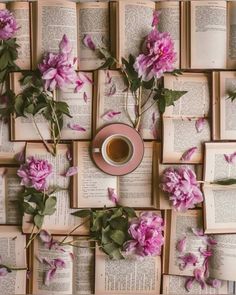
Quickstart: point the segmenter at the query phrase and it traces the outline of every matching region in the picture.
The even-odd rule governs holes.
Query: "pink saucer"
[[[133,128],[125,124],[119,123],[113,123],[115,124],[110,124],[104,127],[98,131],[92,142],[91,147],[91,156],[96,166],[104,172],[108,174],[117,176],[124,175],[130,173],[136,169],[140,164],[143,158],[144,150],[144,146],[143,141],[141,137],[137,131]],[[134,152],[133,156],[129,162],[119,167],[110,165],[102,157],[101,153],[97,153],[93,152],[93,148],[100,148],[102,144],[105,139],[114,134],[118,134],[123,135],[130,139],[134,147]]]

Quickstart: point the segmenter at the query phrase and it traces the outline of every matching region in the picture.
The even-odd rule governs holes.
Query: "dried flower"
[[[142,77],[142,80],[147,81],[153,78],[153,77],[158,78],[162,77],[165,72],[174,70],[174,63],[176,60],[176,53],[174,50],[174,43],[169,33],[165,32],[161,33],[154,27],[152,31],[149,33],[145,42],[145,48],[144,53],[140,54],[136,59],[134,64],[134,68],[138,73],[139,77]],[[154,24],[158,21],[154,20]]]
[[[125,251],[130,254],[133,254],[141,256],[153,256],[161,254],[161,248],[164,242],[164,238],[162,234],[163,228],[163,221],[162,217],[157,214],[153,212],[142,212],[138,218],[134,218],[131,222],[128,232],[132,238],[132,240],[126,242],[124,246]]]
[[[19,28],[13,15],[9,10],[5,9],[1,9],[0,12],[0,40],[6,40],[12,38],[15,34]]]
[[[163,191],[169,193],[169,198],[172,203],[173,207],[178,211],[185,211],[190,208],[194,208],[195,204],[199,203],[203,201],[203,196],[196,179],[196,175],[192,170],[187,167],[183,167],[179,168],[168,168],[164,171],[162,179],[161,187]]]
[[[64,35],[59,45],[59,53],[47,53],[44,57],[42,63],[39,64],[38,67],[42,75],[42,79],[45,80],[44,89],[52,91],[56,89],[54,88],[58,88],[62,89],[69,84],[73,84],[77,81],[77,76],[75,71],[74,66],[76,59],[72,58],[71,53],[72,48],[68,39],[66,35]]]
[[[21,183],[21,185],[23,185],[27,187],[33,187],[37,190],[42,191],[48,188],[47,178],[52,172],[52,165],[46,160],[40,160],[33,157],[29,157],[26,161],[26,163],[21,165],[17,172],[17,175],[22,178]]]
[[[119,203],[118,202],[118,197],[116,193],[115,194],[115,189],[113,188],[108,187],[108,194],[109,200],[110,200],[115,204]]]

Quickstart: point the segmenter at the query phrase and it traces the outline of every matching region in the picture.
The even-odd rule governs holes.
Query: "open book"
[[[176,67],[179,67],[180,23],[180,19],[179,15],[180,11],[178,2],[171,1],[154,3],[153,1],[144,0],[140,1],[136,0],[123,0],[121,1],[115,1],[110,3],[110,22],[111,44],[111,49],[113,56],[115,56],[118,62],[118,66],[121,62],[121,58],[123,57],[127,59],[130,54],[137,56],[141,51],[144,39],[152,29],[151,24],[152,16],[155,9],[161,10],[160,25],[160,31],[168,31],[175,42],[175,50],[177,53],[177,58]]]
[[[0,251],[1,263],[13,267],[22,268],[26,268],[26,248],[25,250],[26,242],[26,236],[22,235],[20,227],[12,226],[0,226]],[[13,271],[5,276],[1,276],[0,282],[1,294],[26,294],[26,270],[21,270],[17,271]]]
[[[227,157],[236,152],[236,143],[217,142],[215,143],[205,143],[205,157],[204,178],[205,184],[203,185],[204,199],[204,217],[205,221],[204,224],[206,233],[236,233],[236,226],[235,209],[234,205],[236,200],[236,189],[235,185],[229,185],[229,186],[214,184],[212,182],[223,180],[231,178],[236,178],[236,166],[234,162],[229,163],[226,159]]]
[[[82,208],[86,207],[91,208],[97,208],[105,206],[109,207],[113,207],[114,203],[108,199],[108,188],[113,188],[117,194],[119,199],[119,204],[132,207],[152,207],[153,203],[152,198],[152,176],[153,142],[145,142],[144,145],[145,148],[143,160],[138,168],[130,174],[122,176],[110,176],[99,170],[91,160],[90,157],[90,153],[89,142],[73,142],[73,166],[78,166],[79,170],[77,174],[73,176],[73,189],[72,208]]]
[[[181,4],[181,57],[181,68],[190,68],[195,69],[210,68],[234,68],[236,64],[236,56],[235,41],[236,31],[235,27],[236,21],[235,22],[236,5],[235,1],[219,1],[183,1]]]
[[[183,75],[176,77],[172,75],[168,74],[164,76],[164,87],[170,89],[182,91],[188,91],[177,101],[176,101],[174,106],[167,107],[163,115],[163,163],[194,163],[198,164],[203,162],[203,142],[211,140],[211,131],[209,122],[210,100],[209,78],[207,74],[203,73],[184,73]],[[181,158],[190,148],[197,148],[196,151],[189,160],[181,160]],[[202,129],[198,131],[197,124],[199,119],[204,120]]]
[[[213,72],[213,139],[218,140],[236,140],[236,103],[234,100],[233,103],[229,97],[230,93],[236,91],[236,72],[231,71],[225,71],[223,72]]]
[[[17,175],[17,168],[9,167],[1,167],[0,170],[0,224],[21,224],[21,215],[19,211],[19,194],[22,190],[22,187],[20,185],[20,180],[18,176]]]
[[[94,111],[94,117],[95,121],[94,132],[99,128],[111,123],[125,123],[132,126],[135,119],[135,99],[132,94],[127,92],[127,87],[124,80],[123,75],[119,71],[105,70],[100,70],[96,72],[95,79],[95,87],[94,98],[95,102]],[[147,110],[142,116],[139,132],[144,139],[155,139],[160,138],[160,116],[157,103],[154,103],[154,100],[150,97],[145,107]],[[110,111],[120,112],[110,120],[107,122],[105,114]],[[147,100],[150,91],[143,89],[142,96],[143,103]]]
[[[63,127],[61,131],[61,139],[67,140],[76,139],[91,139],[92,121],[92,96],[93,88],[92,83],[88,82],[76,93],[74,90],[75,85],[70,85],[62,90],[56,90],[54,94],[55,100],[65,102],[68,104],[70,113],[72,118],[68,117],[64,115]],[[46,119],[40,114],[39,114],[34,117],[11,117],[11,140],[15,140],[19,141],[26,140],[41,140],[39,133],[40,132],[44,139],[47,140],[51,139],[50,125]],[[22,90],[19,80],[22,76],[21,72],[16,72],[10,74],[11,89],[18,95]],[[73,130],[72,128],[75,123],[84,128],[84,131]],[[91,72],[83,73],[81,72],[82,75],[86,75],[92,82],[93,76]]]
[[[103,62],[96,54],[95,52],[85,46],[83,42],[85,36],[89,34],[92,38],[95,44],[107,48],[109,37],[109,21],[108,19],[109,11],[107,2],[98,2],[76,3],[66,0],[40,0],[32,3],[32,36],[33,58],[33,68],[36,68],[41,59],[44,52],[57,52],[59,43],[65,33],[73,45],[73,56],[78,56],[78,68],[81,70],[93,70],[99,67]]]
[[[57,148],[57,154],[54,158],[50,153],[48,153],[42,143],[28,143],[26,147],[26,158],[33,156],[38,159],[43,159],[47,161],[52,164],[53,170],[52,174],[49,177],[49,187],[57,187],[61,189],[54,194],[57,198],[56,212],[50,216],[45,216],[44,221],[43,227],[53,234],[67,234],[84,220],[70,214],[76,210],[70,209],[70,200],[69,177],[63,176],[69,167],[70,164],[67,158],[67,153],[70,145],[63,144],[59,144]],[[33,225],[31,221],[31,216],[25,213],[23,220],[23,233],[31,233]],[[71,234],[77,235],[75,234],[88,235],[88,223],[86,223],[75,231]]]
[[[63,252],[57,249],[47,249],[39,239],[35,239],[30,249],[29,254],[30,266],[32,270],[32,275],[30,281],[30,292],[33,294],[46,294],[50,295],[55,292],[58,294],[94,294],[94,249],[88,247],[94,247],[93,242],[88,242],[85,237],[84,240],[80,240],[79,247],[67,245],[59,247],[64,250]],[[49,286],[45,285],[43,280],[45,276],[45,272],[47,271],[47,266],[39,262],[38,258],[48,258],[49,260],[59,258],[65,261],[65,268],[61,269],[57,269],[56,273]],[[61,241],[64,237],[54,236],[55,239]],[[73,255],[74,259],[71,259]]]
[[[95,280],[95,294],[99,295],[106,294],[160,294],[161,274],[161,260],[160,256],[152,257],[146,257],[142,259],[128,258],[121,260],[112,260],[105,254],[96,247]]]

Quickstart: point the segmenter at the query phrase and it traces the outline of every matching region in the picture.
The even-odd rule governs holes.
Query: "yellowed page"
[[[231,99],[228,99],[229,95],[229,93],[236,90],[236,72],[220,72],[220,139],[223,140],[232,140],[236,139],[236,103],[234,100],[232,103]]]
[[[227,68],[232,69],[236,67],[236,21],[236,2],[234,1],[228,1],[227,4]]]
[[[66,154],[69,148],[69,146],[65,144],[58,145],[57,155],[54,157],[46,151],[45,147],[40,143],[28,143],[26,150],[26,157],[34,156],[35,158],[47,160],[48,162],[52,164],[53,169],[49,182],[50,187],[58,186],[66,190],[61,190],[55,193],[55,195],[57,198],[56,212],[50,216],[46,216],[44,222],[43,227],[49,231],[54,234],[66,234],[82,222],[81,218],[76,217],[70,214],[76,210],[70,209],[70,195],[69,184],[70,178],[61,176],[66,172],[70,165],[68,160]],[[32,229],[32,225],[30,217],[31,216],[25,215],[23,221],[23,232],[29,233]],[[83,226],[78,228],[73,234],[88,234],[88,223]]]
[[[23,70],[30,70],[31,68],[31,58],[30,37],[30,9],[29,2],[12,2],[7,4],[10,11],[14,14],[18,27],[19,25],[19,29],[17,32],[16,37],[16,41],[19,46],[18,51],[18,58],[16,62],[17,65]]]
[[[91,138],[92,124],[92,114],[93,92],[93,87],[92,83],[93,79],[92,73],[86,72],[88,73],[80,73],[87,76],[92,82],[86,82],[82,89],[75,93],[75,85],[71,85],[62,90],[57,90],[56,97],[57,101],[63,101],[67,103],[69,107],[70,113],[72,118],[65,116],[63,117],[64,121],[63,123],[63,127],[61,131],[61,139],[68,140],[89,139]],[[73,130],[67,124],[77,124],[82,127],[86,129],[85,131],[81,131]]]
[[[158,27],[159,31],[164,32],[169,32],[174,42],[174,48],[176,53],[177,53],[176,57],[177,57],[175,64],[175,67],[178,68],[180,67],[180,3],[177,1],[162,1],[156,3],[156,9],[160,11],[161,11],[160,17],[160,21],[158,25]]]
[[[66,252],[61,251],[52,249],[50,250],[45,247],[39,239],[35,239],[33,246],[33,267],[32,272],[33,290],[33,294],[52,294],[52,289],[54,294],[72,294],[73,286],[73,261],[69,253],[73,253],[73,247],[68,245],[63,247]],[[65,268],[57,268],[55,276],[51,281],[49,286],[45,285],[43,280],[46,270],[50,268],[43,265],[45,264],[40,263],[37,257],[41,258],[45,258],[50,260],[59,258],[64,260],[65,264]],[[56,239],[60,239],[58,236]]]
[[[185,285],[187,278],[183,276],[165,275],[163,275],[163,279],[162,294],[230,294],[229,286],[227,281],[222,281],[221,283],[221,287],[219,288],[214,288],[208,285],[206,285],[204,289],[201,289],[201,287],[199,283],[195,282],[193,283],[192,287],[189,292],[186,290]]]
[[[6,3],[0,3],[0,9],[6,9]]]
[[[129,174],[124,176],[119,176],[118,180],[119,193],[118,191],[119,198],[119,203],[124,206],[137,207],[153,207],[152,184],[153,179],[152,175],[153,155],[153,142],[145,142],[144,145],[145,150],[144,151],[144,156],[140,165],[135,171]]]
[[[212,182],[214,181],[221,180],[229,178],[236,178],[236,166],[235,164],[231,164],[227,162],[224,155],[228,155],[233,154],[236,150],[236,144],[233,142],[214,142],[210,143],[205,143],[205,155],[204,180],[208,182]]]
[[[25,250],[26,242],[26,236],[22,235],[20,227],[12,226],[0,226],[0,249],[1,263],[14,267],[23,268],[27,268],[26,259],[26,248]],[[26,294],[26,270],[22,270],[20,271],[13,271],[6,276],[5,277],[1,277],[0,282],[1,294]]]
[[[152,257],[146,257],[142,259],[127,258],[123,260],[111,260],[107,255],[96,248],[95,280],[95,294],[124,294],[128,293],[143,294],[160,294],[161,270],[161,260],[160,256]]]
[[[79,70],[93,70],[98,68],[104,63],[98,55],[98,54],[85,46],[83,42],[85,36],[90,35],[96,46],[103,47],[109,49],[109,2],[87,2],[83,3],[77,3],[77,20],[78,42],[78,58],[79,56],[78,65]]]
[[[114,206],[114,203],[109,200],[108,195],[108,187],[115,189],[117,192],[117,177],[106,174],[97,168],[90,158],[90,151],[89,142],[78,142],[73,144],[73,157],[74,165],[80,167],[78,172],[74,177],[73,175],[73,180],[76,184],[74,195],[76,196],[77,200],[78,208],[89,207],[97,208],[98,207],[110,206]]]
[[[202,68],[226,68],[227,52],[227,23],[226,19],[227,5],[227,1],[191,1],[191,68],[201,69]]]
[[[206,233],[236,233],[236,218],[235,214],[236,206],[235,207],[236,201],[236,186],[218,186],[210,185],[212,186],[204,185],[203,190],[205,198],[204,197],[205,217],[205,229]]]
[[[223,280],[236,281],[236,274],[235,270],[236,260],[236,235],[234,234],[229,234],[223,235],[215,235],[214,237],[218,244],[214,246],[212,259],[210,262],[210,276],[219,279]]]
[[[122,0],[118,2],[119,25],[117,38],[119,38],[119,49],[120,55],[117,57],[119,62],[121,61],[121,57],[128,58],[129,54],[136,56],[140,53],[143,43],[144,39],[152,29],[151,25],[152,23],[153,12],[155,9],[155,3],[151,1],[145,0],[140,1],[134,0],[126,1]]]
[[[77,32],[76,9],[76,4],[72,2],[65,0],[40,0],[32,4],[36,9],[37,13],[36,20],[33,24],[34,28],[36,25],[36,36],[34,36],[34,41],[36,48],[34,59],[34,65],[35,69],[42,57],[45,52],[58,52],[59,48],[59,43],[65,33],[70,41],[73,47],[73,56],[77,56]]]
[[[186,235],[187,239],[186,248],[186,253],[191,253],[195,254],[198,258],[198,262],[195,267],[199,267],[202,265],[204,258],[200,256],[199,249],[200,247],[205,248],[205,245],[203,240],[193,234],[192,229],[203,228],[202,219],[202,215],[200,210],[194,209],[196,210],[189,210],[185,213],[181,213],[173,211],[172,210],[171,217],[170,244],[169,261],[169,271],[168,273],[173,275],[192,276],[194,267],[190,266],[184,269],[185,270],[180,270],[179,265],[181,261],[177,258],[182,255],[176,250],[176,243]]]

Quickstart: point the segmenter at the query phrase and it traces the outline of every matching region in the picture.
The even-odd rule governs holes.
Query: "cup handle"
[[[101,149],[99,148],[93,148],[92,151],[94,153],[100,153],[101,151]]]

